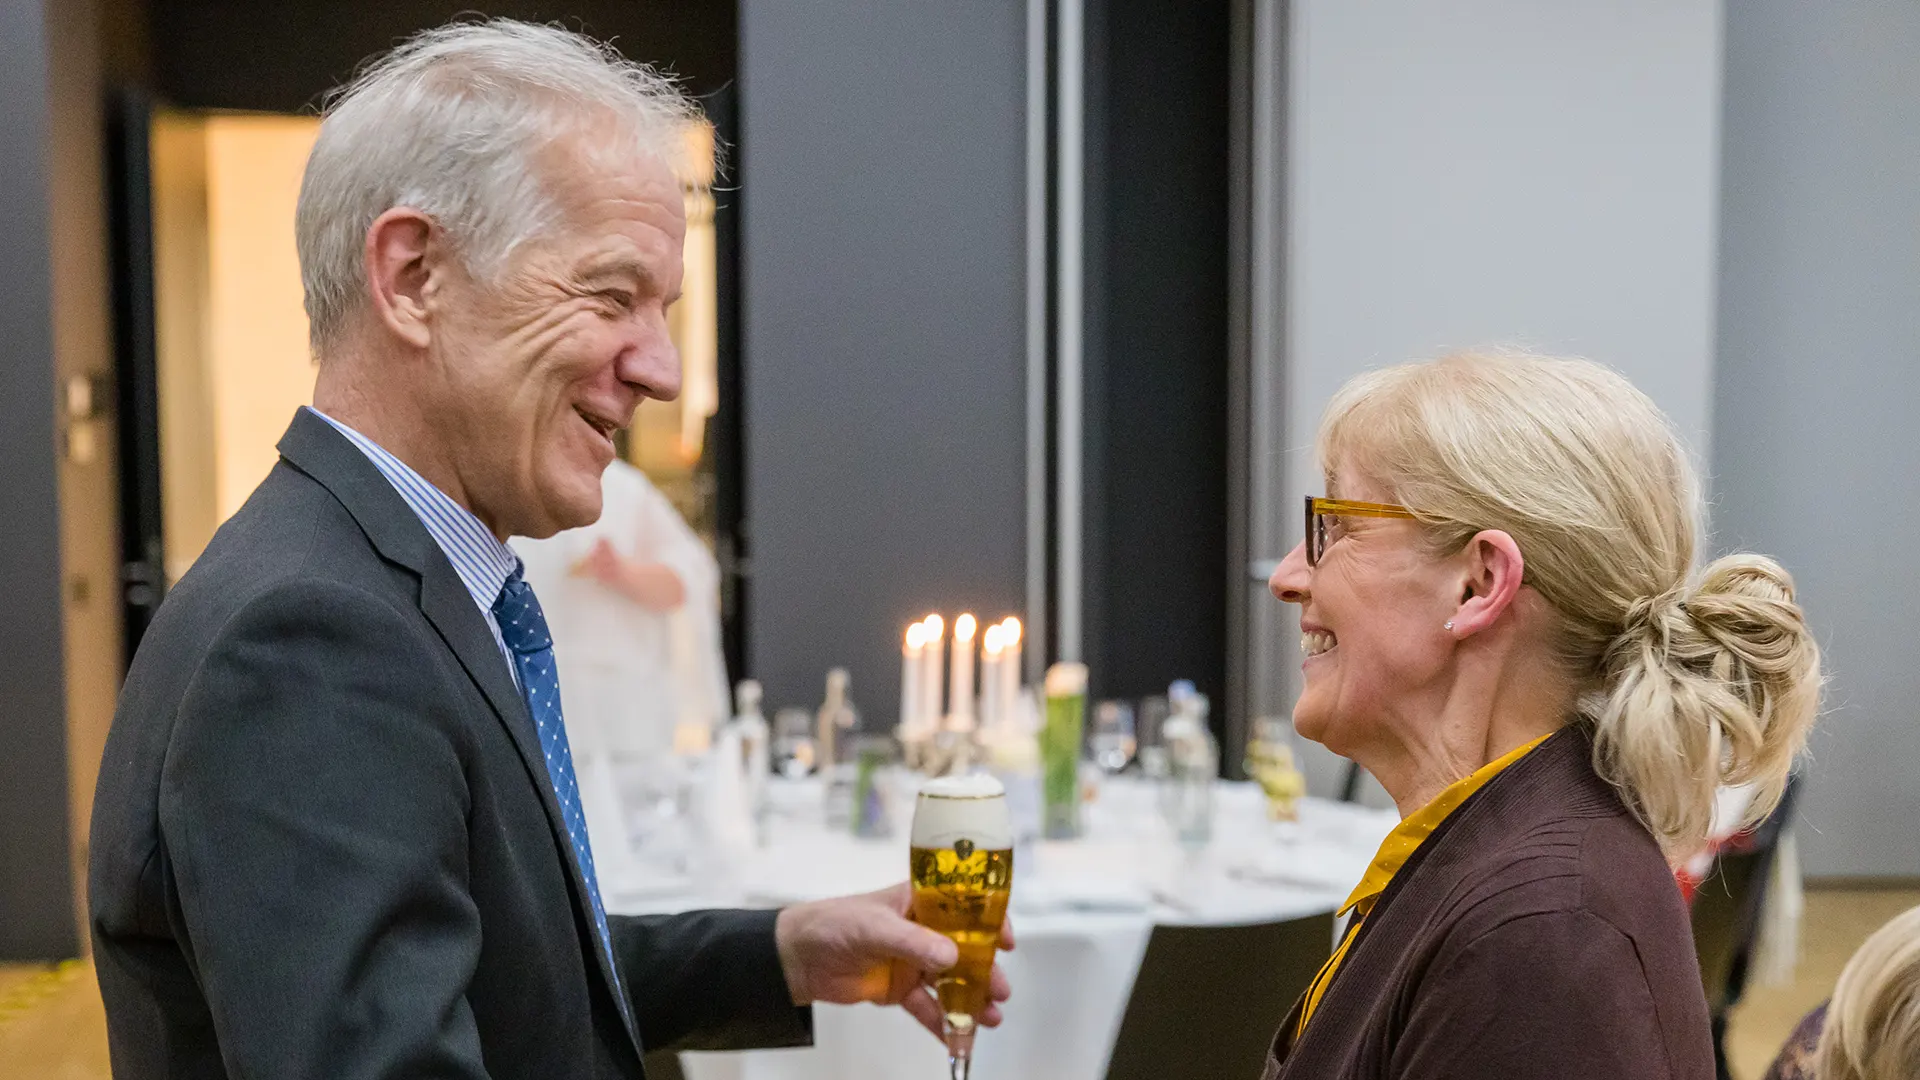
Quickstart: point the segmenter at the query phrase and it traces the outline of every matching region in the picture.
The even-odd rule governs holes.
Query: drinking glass
[[[989,775],[939,777],[920,788],[912,824],[910,860],[914,920],[952,939],[958,948],[957,964],[937,976],[933,985],[943,1013],[943,1032],[949,1051],[951,1080],[968,1080],[972,1050],[979,1017],[989,1005],[992,967],[1010,897],[1013,866],[1013,834],[1002,784]]]
[[[1298,800],[1306,794],[1305,778],[1297,766],[1293,748],[1291,723],[1283,717],[1258,717],[1253,723],[1243,762],[1245,773],[1259,784],[1268,802],[1269,816],[1272,821],[1293,821],[1298,819]]]
[[[783,708],[776,714],[771,748],[775,772],[788,779],[799,779],[811,773],[816,765],[817,746],[812,733],[813,718],[804,708]]]
[[[1089,742],[1089,747],[1094,761],[1107,775],[1118,775],[1133,759],[1136,748],[1134,714],[1131,705],[1122,701],[1101,701],[1095,708]]]
[[[1171,704],[1165,695],[1152,695],[1142,699],[1138,710],[1137,737],[1138,746],[1142,749],[1161,746],[1163,740],[1162,731],[1165,722],[1171,714]]]
[[[1084,736],[1088,672],[1084,663],[1060,662],[1050,666],[1045,679],[1045,720],[1040,735],[1043,770],[1043,835],[1049,839],[1075,839],[1081,835],[1081,788],[1079,770]]]

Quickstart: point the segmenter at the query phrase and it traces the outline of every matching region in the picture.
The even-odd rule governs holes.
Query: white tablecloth
[[[981,1033],[975,1052],[975,1074],[985,1080],[1100,1080],[1152,929],[1157,924],[1231,925],[1291,919],[1333,910],[1346,896],[1397,819],[1395,814],[1318,800],[1304,800],[1299,823],[1272,825],[1253,785],[1222,783],[1217,787],[1214,842],[1198,855],[1180,850],[1159,818],[1150,786],[1126,780],[1109,782],[1088,810],[1086,839],[1037,845],[1028,864],[1016,862],[1012,914],[1019,947],[1001,960],[1015,990],[1002,1027]],[[609,906],[618,911],[668,911],[729,904],[768,906],[879,888],[905,878],[907,859],[904,827],[890,840],[859,840],[827,829],[818,814],[819,788],[795,784],[775,794],[783,810],[769,824],[766,847],[709,878],[700,895],[612,895]],[[884,1080],[945,1076],[945,1049],[899,1009],[817,1006],[812,1049],[682,1055],[689,1080]]]

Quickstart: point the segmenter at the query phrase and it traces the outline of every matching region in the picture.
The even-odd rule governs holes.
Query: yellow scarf
[[[1339,946],[1312,981],[1305,996],[1294,1038],[1299,1038],[1358,933],[1359,927],[1402,866],[1428,837],[1463,802],[1504,770],[1550,737],[1551,732],[1521,746],[1447,787],[1430,802],[1401,821],[1382,843],[1366,873],[1339,910],[1339,915],[1354,914]]]

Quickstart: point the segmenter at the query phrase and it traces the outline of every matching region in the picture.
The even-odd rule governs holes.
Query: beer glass
[[[933,779],[920,790],[912,823],[911,860],[914,920],[951,938],[959,949],[956,965],[936,977],[934,988],[944,1015],[943,1028],[949,1051],[952,1080],[967,1080],[977,1020],[989,1004],[990,976],[1010,896],[1013,861],[1013,837],[1003,786],[987,774]]]

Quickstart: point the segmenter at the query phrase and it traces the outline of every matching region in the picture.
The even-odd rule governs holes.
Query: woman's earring
[[[1444,624],[1443,630],[1451,631],[1454,629],[1454,622],[1450,620]]]

